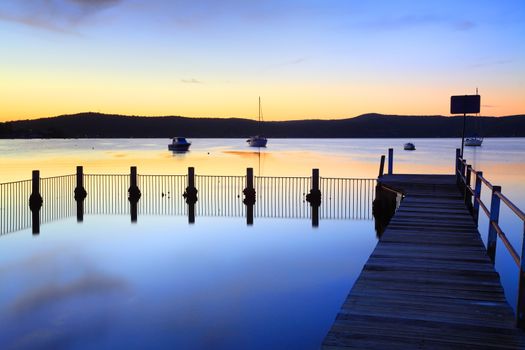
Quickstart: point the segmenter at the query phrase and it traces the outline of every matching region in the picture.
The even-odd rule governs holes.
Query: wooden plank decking
[[[370,349],[525,349],[525,332],[516,328],[513,311],[505,299],[499,277],[490,261],[473,220],[466,207],[456,185],[454,176],[442,175],[385,175],[380,179],[384,185],[403,192],[406,196],[389,224],[343,305],[323,343],[323,349],[365,348]]]

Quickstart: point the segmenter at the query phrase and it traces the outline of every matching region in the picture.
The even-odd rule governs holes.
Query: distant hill
[[[149,117],[112,115],[88,112],[40,119],[16,121],[0,123],[0,138],[166,138],[177,136],[212,138],[227,138],[248,137],[259,133],[257,122],[252,120],[236,118],[225,119],[213,118],[190,118],[177,116]],[[410,116],[367,114],[352,118],[337,120],[306,120],[271,122],[264,122],[260,132],[270,138],[408,138],[431,137],[460,137],[464,117],[426,116]],[[475,133],[487,137],[525,137],[525,115],[501,117],[467,117],[467,133]]]

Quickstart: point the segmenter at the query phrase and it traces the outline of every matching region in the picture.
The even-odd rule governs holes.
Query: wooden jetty
[[[374,349],[525,349],[525,332],[517,327],[514,313],[505,298],[498,274],[494,269],[493,260],[483,245],[471,209],[466,203],[465,197],[476,190],[462,191],[458,184],[458,178],[470,182],[471,167],[461,166],[467,163],[459,161],[459,175],[393,175],[391,162],[389,162],[389,175],[381,176],[378,180],[379,185],[402,193],[404,198],[373,251],[335,320],[323,343],[323,349],[345,349],[349,348]]]

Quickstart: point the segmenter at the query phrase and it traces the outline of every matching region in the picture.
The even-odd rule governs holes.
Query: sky
[[[228,117],[257,118],[259,96],[261,96],[264,120],[317,119],[341,119],[371,112],[390,114],[430,115],[449,115],[450,95],[474,94],[477,87],[481,96],[481,115],[500,116],[525,113],[525,0],[433,1],[372,0],[368,1],[339,0],[45,0],[0,0],[0,121],[28,119],[89,111],[133,115],[180,115],[192,117]]]

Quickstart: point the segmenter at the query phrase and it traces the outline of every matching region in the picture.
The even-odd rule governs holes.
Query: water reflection
[[[371,221],[352,221],[328,220],[313,231],[309,220],[260,218],[259,225],[244,226],[244,218],[199,217],[197,225],[187,225],[185,217],[140,216],[136,225],[118,215],[86,217],[83,225],[77,225],[75,217],[46,224],[44,233],[34,240],[28,230],[2,237],[2,254],[0,258],[0,280],[7,281],[0,294],[0,342],[3,348],[58,348],[62,346],[70,349],[103,348],[225,349],[317,349],[350,288],[375,244]]]

